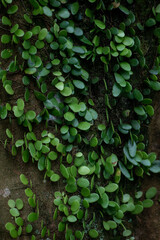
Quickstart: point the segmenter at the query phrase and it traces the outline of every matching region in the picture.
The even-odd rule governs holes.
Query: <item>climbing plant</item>
[[[153,186],[144,194],[135,188],[133,193],[125,187],[148,174],[160,172],[160,160],[156,160],[156,153],[147,153],[147,142],[146,128],[155,112],[152,104],[153,92],[160,90],[160,85],[158,78],[160,71],[160,30],[159,26],[160,18],[160,4],[153,6],[149,13],[149,17],[145,22],[140,23],[135,12],[136,4],[134,0],[116,1],[90,0],[86,1],[54,0],[35,0],[23,1],[1,0],[0,7],[3,14],[1,26],[3,30],[1,37],[1,62],[0,77],[3,89],[9,97],[7,102],[1,102],[0,109],[0,116],[2,120],[9,119],[11,124],[16,117],[18,127],[23,130],[24,139],[16,139],[9,125],[6,131],[7,138],[4,145],[6,147],[11,144],[11,154],[16,158],[17,154],[21,153],[21,159],[26,164],[31,160],[44,175],[44,179],[52,182],[53,186],[58,182],[62,185],[63,191],[56,190],[53,198],[54,208],[53,221],[56,226],[57,232],[53,233],[42,221],[40,234],[42,239],[55,239],[58,231],[63,235],[62,239],[70,240],[75,239],[105,239],[106,235],[110,239],[135,239],[134,234],[128,220],[153,205],[153,198],[157,191]],[[20,180],[27,187],[25,191],[31,211],[26,220],[21,215],[20,210],[24,207],[21,199],[9,200],[10,213],[15,223],[9,222],[4,225],[13,239],[23,236],[24,232],[31,236],[32,240],[36,239],[36,232],[34,228],[34,222],[39,220],[39,209],[36,197],[32,190],[32,183],[21,173]],[[146,32],[149,32],[151,44],[156,52],[154,60],[149,60],[140,36],[148,38]],[[12,76],[20,74],[22,80],[18,84],[23,86],[23,96],[12,101],[12,97],[16,96],[16,90]],[[34,108],[33,98],[39,103],[41,110]],[[40,135],[35,129],[37,125],[42,130]],[[20,20],[15,17],[20,15]]]

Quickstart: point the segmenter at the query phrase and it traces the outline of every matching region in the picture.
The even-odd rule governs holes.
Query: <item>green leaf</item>
[[[49,17],[52,17],[52,12],[50,8],[46,6],[44,6],[43,9],[44,14]]]
[[[31,233],[33,228],[31,224],[27,224],[26,229],[26,233]]]
[[[152,18],[150,18],[145,22],[147,23],[145,23],[147,27],[151,27],[155,25],[156,25],[156,20]]]
[[[11,26],[12,24],[9,18],[5,16],[3,16],[2,19],[2,23],[5,25]]]
[[[79,129],[85,131],[89,130],[89,129],[91,126],[91,124],[87,122],[80,122],[78,126]]]
[[[7,59],[11,57],[13,52],[11,51],[13,50],[7,49],[3,49],[5,50],[1,51],[1,56],[3,59]]]
[[[159,91],[160,89],[160,82],[156,81],[149,81],[148,83],[151,88],[156,91]],[[160,29],[159,28],[159,30],[160,30]]]
[[[122,90],[121,86],[119,84],[115,83],[113,86],[112,93],[114,97],[117,97],[121,94]]]
[[[8,206],[11,208],[15,208],[16,205],[14,200],[10,199],[8,201]]]
[[[96,239],[99,235],[98,231],[94,229],[90,229],[89,231],[89,235],[92,239]]]
[[[131,231],[126,229],[126,230],[123,231],[123,235],[124,237],[128,237],[133,233]]]
[[[32,24],[32,19],[30,18],[31,17],[26,14],[24,14],[24,18],[27,23]]]
[[[34,94],[37,99],[41,101],[46,101],[46,96],[40,92],[35,90],[34,89]]]
[[[106,231],[109,231],[110,229],[110,227],[108,223],[109,222],[103,221],[103,226]]]
[[[22,218],[20,217],[19,217],[15,219],[15,223],[19,226],[23,226],[23,222],[24,223]]]
[[[63,96],[67,97],[71,95],[72,93],[72,89],[68,87],[64,87],[64,89],[60,92]]]
[[[73,80],[73,83],[76,88],[80,89],[84,89],[85,87],[85,85],[82,81],[78,80]]]
[[[51,181],[54,182],[55,182],[59,181],[60,177],[58,174],[52,174],[50,178]]]
[[[15,144],[16,147],[20,147],[21,146],[24,144],[24,140],[22,139],[18,140],[17,140]]]
[[[139,102],[143,101],[143,96],[141,92],[137,89],[134,89],[133,94],[135,99],[139,101]]]
[[[37,114],[33,111],[31,110],[27,112],[26,115],[26,119],[31,121],[35,119],[36,115]]]
[[[34,68],[26,68],[25,71],[26,74],[33,75],[35,72],[36,74],[37,69],[33,67]]]
[[[147,105],[146,107],[145,105],[145,109],[148,115],[151,117],[154,115],[154,109],[151,105]]]
[[[143,205],[138,204],[134,206],[136,207],[135,208],[133,212],[132,210],[132,214],[138,215],[139,214],[143,211]]]
[[[133,158],[135,157],[137,149],[137,145],[136,145],[135,141],[133,141],[129,140],[128,143],[128,148],[130,156]]]
[[[68,221],[72,223],[76,222],[77,220],[77,218],[73,215],[69,215],[67,218]]]
[[[115,76],[116,81],[121,87],[125,87],[126,86],[126,82],[122,76],[120,74],[116,73],[114,74]]]
[[[156,187],[152,187],[148,189],[146,193],[146,198],[149,199],[154,198],[157,193],[157,188]]]
[[[19,211],[20,210],[23,208],[23,201],[20,199],[16,199],[16,207]]]
[[[29,222],[33,222],[37,220],[38,218],[38,214],[34,212],[32,212],[28,215],[27,219]]]
[[[67,10],[69,9],[63,8],[62,7],[58,13],[58,16],[64,19],[66,19],[70,17],[70,12]]]
[[[155,10],[157,12],[155,13],[160,13],[160,4],[158,4]]]
[[[7,116],[7,108],[4,106],[3,106],[0,112],[1,114],[1,119],[5,119]]]
[[[78,173],[81,175],[88,175],[90,173],[90,169],[86,166],[82,166],[78,169]]]
[[[52,151],[48,154],[49,159],[52,160],[56,160],[58,156],[56,152]]]
[[[21,174],[20,176],[20,180],[24,185],[28,185],[28,183],[29,183],[27,178],[26,178],[24,174]]]
[[[119,161],[119,166],[121,171],[124,176],[130,180],[131,177],[130,174],[127,169],[122,162]]]
[[[74,46],[72,49],[75,53],[84,54],[85,52],[83,48],[78,46]]]
[[[88,187],[90,183],[89,183],[88,179],[81,177],[83,178],[79,178],[77,181],[77,185],[82,188],[87,188]]]
[[[1,42],[4,44],[8,44],[11,40],[11,36],[6,34],[5,34],[1,36]]]
[[[64,117],[66,120],[71,122],[72,121],[75,119],[75,115],[71,112],[68,112],[64,114]]]
[[[133,38],[125,36],[123,42],[124,45],[127,46],[131,46],[135,43],[134,42]]]
[[[158,29],[157,27],[154,31],[154,35],[159,38],[160,38],[160,26]]]
[[[127,8],[120,4],[119,7],[119,8],[124,14],[129,15],[130,12]]]
[[[40,41],[44,39],[45,39],[46,35],[47,37],[48,31],[46,28],[42,28],[44,29],[41,29],[38,36],[38,40],[40,40]]]
[[[74,29],[74,34],[79,37],[83,35],[83,30],[81,28],[77,27],[75,28]]]
[[[16,36],[19,37],[23,37],[24,35],[24,31],[20,29],[18,29],[15,33]]]
[[[72,15],[76,15],[78,13],[79,9],[79,3],[77,2],[75,2],[71,4],[71,11]]]
[[[96,193],[91,193],[89,197],[84,199],[86,200],[86,201],[90,203],[93,203],[98,201],[99,199],[99,195]]]
[[[62,164],[60,166],[60,170],[63,177],[67,179],[69,178],[69,173],[66,167]]]
[[[10,95],[13,95],[14,94],[14,90],[13,90],[11,85],[7,84],[6,83],[5,88],[6,92]]]
[[[33,196],[33,192],[30,188],[26,188],[25,191],[25,195],[28,197],[32,197]]]
[[[108,222],[107,220],[108,226],[109,224],[110,229],[114,229],[117,228],[117,223],[111,220],[109,220]]]
[[[15,239],[17,239],[18,235],[18,234],[17,230],[13,229],[11,229],[10,232],[10,236]]]
[[[8,14],[15,14],[18,10],[18,6],[16,5],[12,5],[7,11]]]
[[[17,103],[18,110],[22,111],[24,108],[24,103],[23,99],[19,99],[18,98]]]
[[[152,207],[154,203],[153,200],[149,199],[145,199],[143,202],[143,206],[144,208],[148,208]]]
[[[105,187],[105,191],[108,192],[114,192],[118,189],[118,185],[115,183],[110,183]]]
[[[105,29],[105,23],[97,19],[94,20],[94,21],[97,27],[103,30]]]
[[[127,71],[131,71],[131,67],[129,63],[125,62],[121,62],[120,65],[123,70]]]
[[[134,107],[134,110],[137,114],[141,116],[145,115],[145,112],[143,107],[141,106],[137,106],[139,107]]]
[[[11,231],[11,230],[16,228],[16,226],[9,222],[8,221],[5,225],[6,230]]]
[[[20,214],[17,208],[11,208],[10,210],[10,214],[14,217],[18,217]]]
[[[77,212],[75,211],[79,210],[80,206],[80,202],[77,200],[75,200],[71,205],[71,211],[73,212]]]

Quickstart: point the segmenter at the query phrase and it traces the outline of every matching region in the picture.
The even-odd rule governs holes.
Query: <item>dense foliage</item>
[[[133,216],[142,212],[144,208],[150,208],[157,190],[153,187],[148,190],[144,197],[142,192],[136,189],[136,180],[147,174],[160,172],[160,161],[156,159],[156,153],[147,153],[147,140],[146,127],[154,113],[152,103],[153,91],[160,91],[160,84],[158,80],[160,55],[160,29],[158,25],[160,21],[160,4],[153,6],[149,13],[150,17],[145,23],[140,23],[137,18],[135,0],[117,1],[90,0],[86,1],[56,0],[31,0],[27,1],[1,0],[2,24],[3,34],[1,38],[2,49],[1,53],[2,63],[0,73],[0,77],[5,92],[12,97],[16,95],[12,76],[19,73],[25,90],[23,98],[18,98],[14,101],[2,102],[0,106],[0,116],[2,120],[9,118],[12,125],[12,119],[16,118],[19,128],[23,129],[24,139],[15,139],[9,126],[6,130],[7,139],[4,146],[12,144],[11,154],[16,157],[17,153],[21,152],[22,160],[26,164],[30,161],[37,165],[38,170],[43,172],[45,180],[53,182],[55,187],[53,220],[57,230],[53,233],[52,229],[48,229],[42,221],[40,234],[42,239],[60,239],[56,237],[60,231],[62,238],[67,240],[78,239],[134,239],[134,233],[130,227]],[[32,240],[37,239],[34,222],[39,220],[39,209],[36,197],[32,190],[32,185],[22,173],[19,178],[26,187],[25,191],[31,210],[25,222],[20,212],[23,207],[22,199],[9,200],[10,214],[14,217],[15,223],[8,222],[5,226],[12,238],[17,238],[25,233],[30,234]],[[154,59],[148,58],[141,36],[148,38],[156,52]],[[41,106],[41,111],[37,108],[33,108],[33,101],[29,108],[25,107],[33,94]],[[38,124],[43,129],[39,137],[35,129]],[[135,187],[131,193],[129,185],[135,180]],[[62,191],[58,191],[56,181],[60,183]],[[21,19],[15,17],[19,12]],[[25,7],[23,12],[22,2]],[[30,89],[31,83],[34,89]]]

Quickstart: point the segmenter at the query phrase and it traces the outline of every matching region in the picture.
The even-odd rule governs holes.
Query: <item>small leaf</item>
[[[4,44],[8,44],[11,40],[11,36],[5,34],[1,36],[1,42]]]
[[[118,185],[115,183],[110,183],[105,187],[105,191],[108,192],[114,192],[118,189]]]
[[[15,204],[16,205],[14,200],[10,199],[8,201],[8,206],[11,208],[15,208]]]
[[[131,71],[131,67],[129,63],[125,62],[121,62],[120,65],[123,70],[127,71]]]
[[[7,59],[11,57],[13,52],[11,51],[13,50],[7,49],[3,49],[5,50],[1,51],[1,56],[3,59]]]
[[[85,85],[82,81],[78,80],[73,80],[73,83],[76,88],[80,89],[84,89],[85,87]]]
[[[143,202],[143,206],[144,208],[148,208],[152,207],[154,203],[153,200],[149,199],[145,199]]]
[[[20,199],[16,199],[16,207],[19,211],[20,210],[23,208],[23,201]]]
[[[32,212],[28,215],[27,219],[29,222],[33,222],[37,220],[38,218],[38,214],[34,212]]]
[[[89,236],[93,239],[97,238],[99,235],[98,231],[94,229],[90,229],[89,232]]]
[[[50,8],[46,6],[44,6],[43,9],[44,14],[49,17],[52,17],[52,12]]]
[[[11,85],[7,84],[6,83],[5,88],[6,92],[10,95],[13,95],[14,94],[14,90],[13,90]]]
[[[13,229],[11,229],[10,232],[10,236],[15,239],[17,239],[18,235],[18,234],[17,230]]]
[[[26,178],[24,174],[21,174],[20,176],[20,180],[24,185],[28,185],[28,183],[29,183],[27,178]]]
[[[146,193],[146,198],[149,199],[154,198],[157,193],[157,189],[154,187],[152,187],[148,189]]]
[[[12,5],[7,11],[8,14],[15,14],[18,10],[18,6],[16,5]]]
[[[35,119],[36,115],[37,114],[33,111],[31,110],[27,112],[26,115],[26,119],[30,120],[31,121]]]
[[[124,237],[128,237],[133,233],[129,230],[125,230],[124,229],[123,234]]]
[[[56,182],[59,181],[60,177],[58,174],[52,174],[52,177],[51,175],[50,179],[52,182]]]
[[[103,30],[105,29],[105,23],[97,19],[94,20],[94,21],[97,27]]]
[[[24,103],[23,99],[19,99],[18,98],[17,103],[18,110],[22,111],[24,108]]]
[[[44,39],[45,39],[46,35],[47,37],[48,31],[46,28],[42,28],[44,29],[41,29],[39,33],[38,38],[40,41]]]
[[[125,87],[126,85],[126,81],[125,80],[120,74],[116,73],[114,74],[115,76],[116,81],[121,87]]]
[[[141,106],[137,106],[139,107],[134,107],[134,110],[137,114],[141,116],[145,115],[145,112],[143,107]]]
[[[58,13],[58,16],[64,19],[65,19],[69,18],[70,14],[71,13],[67,10],[69,9],[63,8],[62,7]]]
[[[28,224],[26,227],[26,233],[31,233],[33,228],[31,224]]]
[[[126,178],[130,179],[131,178],[130,174],[127,169],[122,162],[119,161],[119,166],[121,171]]]
[[[64,114],[64,117],[66,120],[71,122],[72,121],[75,119],[75,115],[71,112],[68,112]]]
[[[69,215],[67,218],[68,221],[72,223],[76,222],[77,220],[77,218],[73,215]]]
[[[79,3],[77,2],[73,2],[75,3],[72,3],[71,7],[71,11],[72,15],[76,15],[78,13],[79,9]]]
[[[90,169],[89,168],[85,166],[81,166],[78,170],[78,173],[81,175],[88,175],[90,173]]]
[[[20,214],[18,210],[19,209],[13,208],[10,209],[10,214],[14,217],[18,217]]]
[[[155,25],[156,25],[156,20],[152,18],[150,18],[145,22],[147,23],[145,23],[147,27],[151,27]]]
[[[91,126],[91,124],[87,122],[80,122],[78,126],[79,129],[85,131],[87,131]]]

